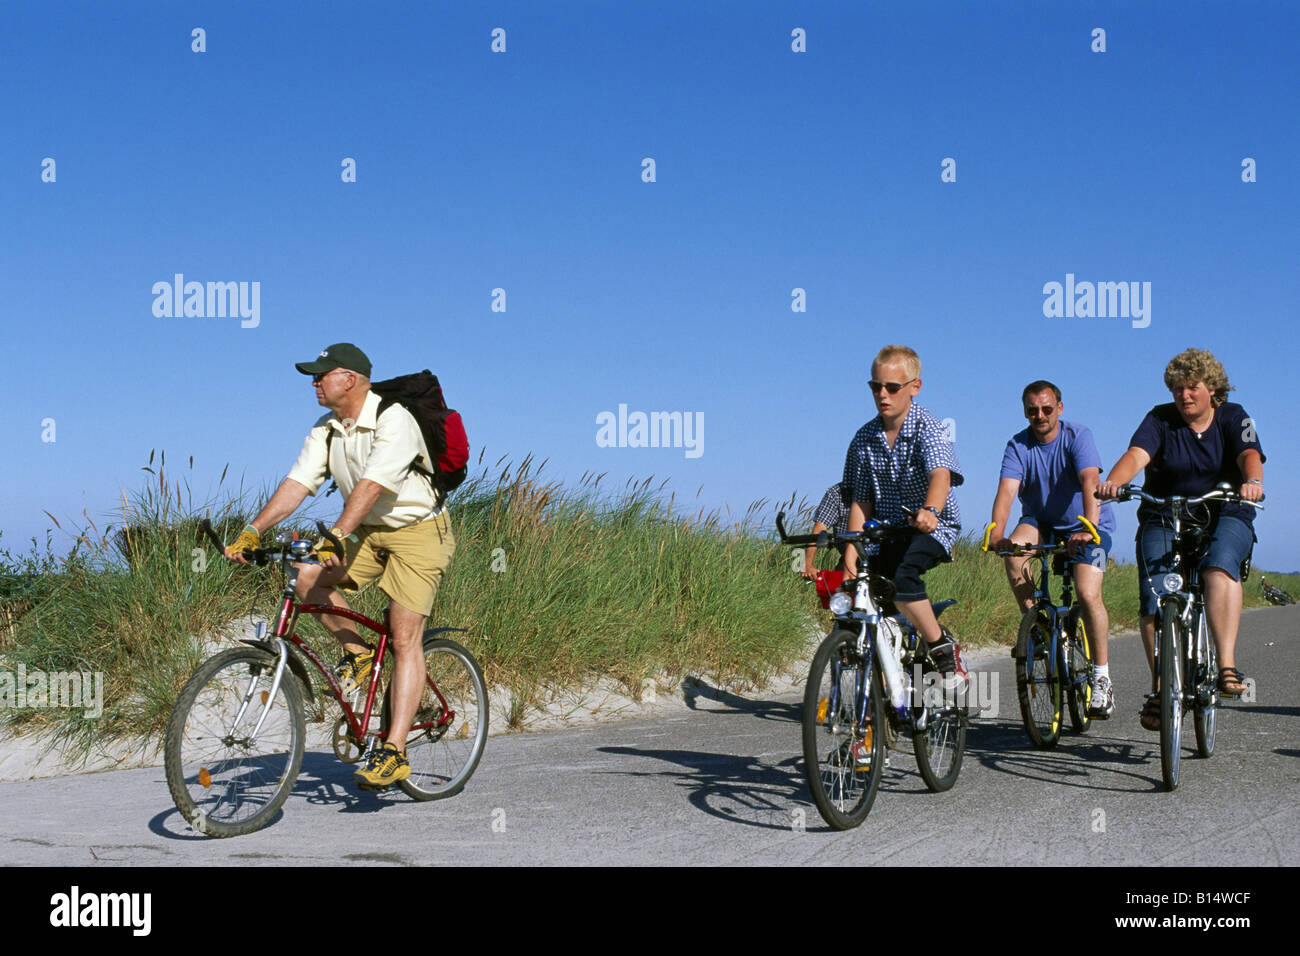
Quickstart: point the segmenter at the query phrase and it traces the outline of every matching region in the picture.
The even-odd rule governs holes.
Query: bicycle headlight
[[[1171,573],[1164,576],[1162,583],[1165,593],[1175,593],[1182,590],[1183,584],[1183,580],[1180,574],[1176,573]]]
[[[839,591],[829,599],[828,606],[831,613],[837,616],[842,616],[846,615],[851,611],[853,602],[852,596],[845,592]]]

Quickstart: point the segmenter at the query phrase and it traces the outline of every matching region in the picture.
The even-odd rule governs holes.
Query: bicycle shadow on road
[[[307,752],[293,789],[281,810],[262,829],[273,828],[286,813],[303,804],[318,806],[338,806],[341,813],[373,813],[396,801],[405,799],[404,794],[396,788],[381,792],[362,791],[353,780],[354,765],[343,764],[330,752]],[[148,820],[148,830],[165,839],[187,841],[214,839],[193,830],[173,805]]]
[[[658,750],[619,746],[596,748],[601,753],[659,760],[683,768],[678,771],[656,769],[599,771],[619,775],[676,780],[676,785],[690,790],[688,801],[698,810],[723,820],[761,829],[784,831],[833,831],[820,824],[820,817],[811,800],[804,774],[802,757],[795,753],[775,764],[768,764],[755,757],[684,750]],[[928,792],[914,768],[910,772],[896,763],[884,771],[879,792]],[[890,753],[890,761],[911,761],[911,754],[900,751]]]
[[[984,768],[1026,779],[1084,789],[1123,792],[1163,792],[1158,749],[1153,751],[1150,745],[1123,740],[1099,740],[1067,732],[1063,733],[1055,748],[1042,751],[1034,747],[1020,724],[1001,723],[995,724],[975,721],[968,726],[966,758],[978,760]],[[1119,781],[1109,783],[1099,777],[1105,774],[1115,775]],[[1123,767],[1143,768],[1130,770]]]
[[[802,705],[797,702],[784,702],[761,699],[750,699],[713,686],[698,678],[689,678],[681,683],[681,693],[683,701],[690,710],[697,711],[706,710],[712,713],[725,714],[729,713],[753,715],[761,719],[785,721],[796,723],[800,722]],[[701,707],[697,704],[701,699],[722,704],[728,709]]]

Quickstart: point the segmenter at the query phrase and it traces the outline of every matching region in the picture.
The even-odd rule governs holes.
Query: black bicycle
[[[1294,604],[1296,600],[1289,593],[1278,587],[1267,584],[1267,579],[1261,575],[1261,592],[1267,602],[1272,605],[1277,606],[1284,606]]]
[[[1023,614],[1013,654],[1016,662],[1017,694],[1025,730],[1035,748],[1052,749],[1059,741],[1067,701],[1072,728],[1082,734],[1090,727],[1091,679],[1094,654],[1080,607],[1074,602],[1072,573],[1065,540],[1037,545],[1015,545],[1012,550],[995,552],[1002,556],[1028,556],[1042,563],[1033,606]],[[1052,601],[1049,586],[1051,573],[1061,578],[1060,605]],[[1097,529],[1082,516],[1078,516],[1097,544],[1101,542]],[[991,530],[997,525],[990,523],[985,531],[983,550],[989,552]]]
[[[1190,509],[1211,503],[1246,504],[1262,509],[1261,505],[1243,498],[1225,482],[1200,497],[1172,496],[1157,499],[1135,485],[1122,485],[1117,501],[1139,500],[1156,508],[1172,534],[1170,549],[1177,569],[1151,584],[1159,600],[1156,616],[1157,637],[1150,698],[1159,701],[1162,778],[1167,791],[1175,790],[1179,783],[1182,723],[1187,708],[1193,710],[1197,754],[1204,759],[1214,754],[1218,693],[1217,647],[1209,635],[1199,565],[1208,550],[1209,509],[1192,521]]]

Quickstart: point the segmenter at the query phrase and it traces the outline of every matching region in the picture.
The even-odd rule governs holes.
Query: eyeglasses
[[[320,383],[324,378],[336,372],[343,371],[349,371],[349,370],[341,368],[336,368],[326,372],[318,374],[312,376],[311,381],[313,385]]]
[[[916,378],[903,383],[897,383],[893,382],[885,383],[874,380],[870,380],[868,384],[870,391],[873,395],[877,393],[883,388],[890,394],[896,394],[904,387],[916,381]]]
[[[1025,413],[1026,418],[1033,419],[1040,417],[1046,418],[1050,418],[1055,409],[1051,407],[1035,407],[1031,408],[1026,408]]]

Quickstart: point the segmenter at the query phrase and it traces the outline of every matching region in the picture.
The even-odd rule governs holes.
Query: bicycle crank
[[[363,755],[363,750],[351,735],[346,718],[340,717],[334,727],[332,737],[332,745],[334,753],[340,761],[350,764],[358,762]]]

